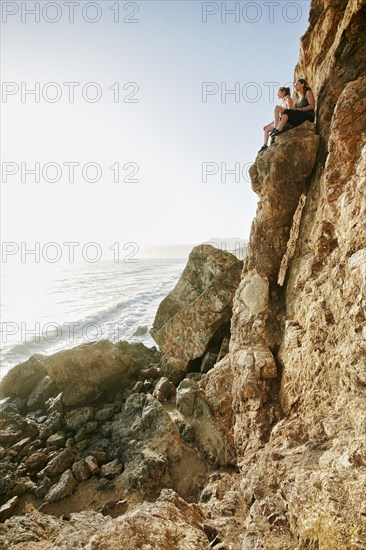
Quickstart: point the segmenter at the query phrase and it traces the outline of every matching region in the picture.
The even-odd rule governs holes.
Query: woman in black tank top
[[[294,109],[286,109],[283,113],[283,115],[276,127],[271,133],[272,139],[271,144],[275,141],[275,137],[279,135],[287,122],[294,126],[298,126],[307,120],[314,122],[315,116],[315,101],[313,93],[307,83],[305,79],[298,79],[295,84],[295,90],[300,98],[296,101]]]

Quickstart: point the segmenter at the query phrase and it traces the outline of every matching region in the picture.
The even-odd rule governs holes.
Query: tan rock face
[[[107,341],[82,345],[70,350],[62,351],[53,355],[46,359],[46,368],[49,375],[56,383],[63,394],[63,402],[67,405],[76,405],[94,401],[109,389],[115,389],[117,383],[121,389],[138,367],[137,361],[131,355],[126,355],[115,345]]]
[[[167,376],[172,377],[175,382],[179,382],[191,363],[202,358],[206,351],[212,351],[218,355],[222,341],[229,333],[229,325],[231,316],[233,295],[239,283],[242,264],[234,255],[218,249],[210,245],[201,245],[194,248],[191,253],[186,267],[176,286],[160,305],[151,332],[163,353],[163,361],[166,366]],[[199,364],[194,370],[199,370]]]
[[[303,125],[280,136],[276,151],[268,150],[259,157],[252,169],[253,188],[261,196],[241,283],[234,299],[230,353],[232,384],[226,391],[231,392],[234,417],[233,431],[243,474],[242,491],[249,509],[241,548],[290,549],[314,548],[335,549],[366,547],[365,493],[366,381],[366,84],[364,60],[366,49],[366,5],[365,1],[323,2],[313,0],[311,14],[312,27],[305,35],[296,75],[307,79],[314,89],[318,106],[317,129],[321,140],[316,160],[303,169],[304,185],[295,189],[297,145],[294,141],[291,154],[281,156],[279,150],[298,133],[310,132],[310,125]],[[205,378],[205,390],[212,400],[216,398],[220,364]],[[310,160],[313,143],[302,160]]]

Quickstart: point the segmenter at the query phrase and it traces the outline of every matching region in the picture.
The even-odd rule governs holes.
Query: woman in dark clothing
[[[294,109],[284,109],[282,117],[275,128],[271,133],[272,139],[271,144],[275,141],[275,137],[279,135],[287,122],[294,126],[298,126],[307,120],[314,122],[315,116],[315,101],[313,93],[307,84],[306,80],[300,79],[295,82],[295,90],[300,98],[296,101]]]

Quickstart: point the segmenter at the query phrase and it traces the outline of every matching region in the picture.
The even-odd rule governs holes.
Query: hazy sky
[[[245,172],[262,144],[262,126],[271,120],[275,103],[273,92],[281,85],[291,83],[299,52],[299,38],[306,31],[310,1],[219,2],[142,0],[134,2],[2,2],[2,114],[2,241],[33,243],[96,242],[104,246],[134,242],[138,244],[203,242],[214,235],[248,238],[257,202]],[[27,169],[39,170],[39,182]],[[225,169],[237,172],[225,174]]]

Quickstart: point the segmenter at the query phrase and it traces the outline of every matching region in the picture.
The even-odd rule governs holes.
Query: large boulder
[[[0,398],[11,397],[18,397],[23,398],[27,397],[35,387],[47,374],[45,366],[45,357],[41,355],[32,355],[27,361],[20,363],[11,369],[3,378],[0,383]]]
[[[229,333],[233,296],[239,284],[242,267],[242,263],[233,255],[207,244],[195,247],[192,251],[182,275],[174,289],[162,302],[159,307],[151,330],[151,334],[159,346],[163,354],[163,363],[168,377],[172,378],[175,382],[179,382],[187,370],[199,371],[201,362],[205,352],[210,351],[218,354],[223,340]]]
[[[156,361],[156,351],[145,347],[141,344],[137,345],[122,343],[114,344],[106,340],[93,343],[88,343],[69,350],[59,352],[47,358],[46,365],[47,373],[56,383],[63,394],[63,402],[67,405],[77,405],[90,403],[107,394],[115,393],[117,391],[125,389],[129,382],[137,376],[141,368],[146,366],[150,362]]]

